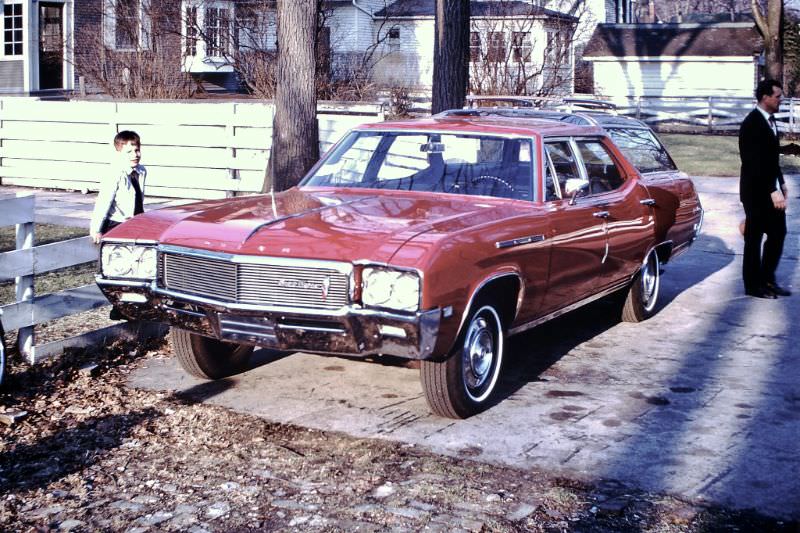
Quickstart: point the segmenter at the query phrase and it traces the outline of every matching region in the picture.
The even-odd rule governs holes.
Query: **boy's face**
[[[126,142],[118,148],[119,155],[122,161],[131,168],[135,167],[139,164],[141,156],[141,150],[140,146],[132,142]]]

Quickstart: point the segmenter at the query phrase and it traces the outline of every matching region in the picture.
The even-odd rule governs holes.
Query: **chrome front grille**
[[[335,310],[346,306],[349,301],[349,275],[340,268],[328,267],[322,262],[294,262],[287,260],[248,262],[247,257],[239,256],[234,260],[198,255],[162,252],[162,282],[164,288],[178,292],[206,297],[234,303],[279,307]]]

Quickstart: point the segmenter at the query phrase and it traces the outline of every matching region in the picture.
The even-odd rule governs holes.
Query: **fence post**
[[[34,239],[34,218],[35,206],[30,213],[29,221],[24,223],[16,224],[16,249],[29,249],[33,247]],[[34,336],[34,326],[27,326],[18,330],[18,345],[20,354],[27,358],[30,364],[35,364],[33,348],[35,339]],[[15,277],[16,299],[17,302],[32,302],[34,295],[34,273],[32,268],[30,275],[21,276]],[[31,306],[31,315],[33,315],[33,306]],[[18,193],[17,196],[21,196],[24,194]]]
[[[789,120],[789,129],[790,133],[794,134],[795,132],[795,128],[794,105],[794,98],[790,98],[789,101],[789,108],[790,106],[789,113],[790,111]]]
[[[640,94],[637,98],[636,111],[636,119],[639,120],[641,119],[641,113],[642,97]]]

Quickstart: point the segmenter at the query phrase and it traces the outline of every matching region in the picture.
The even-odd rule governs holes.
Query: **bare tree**
[[[751,0],[752,12],[759,31],[763,37],[766,77],[772,79],[783,81],[783,74],[782,38],[783,28],[783,0],[767,0],[765,5],[757,0]]]
[[[750,0],[646,0],[638,3],[636,9],[636,19],[640,22],[645,21],[649,13],[651,1],[653,5],[654,13],[658,21],[671,22],[681,20],[693,14],[727,14],[727,20],[733,21],[745,14],[750,14]]]
[[[209,42],[220,43],[213,48],[221,66],[232,67],[247,90],[254,95],[265,98],[274,98],[276,89],[277,45],[277,17],[275,0],[243,0],[236,3],[233,12],[223,24],[209,25],[206,17],[190,6],[183,15],[186,32],[187,57],[201,52],[201,44],[207,48]],[[385,17],[379,21],[374,41],[363,51],[334,54],[331,45],[331,35],[337,35],[341,38],[349,29],[336,26],[336,17],[332,16],[336,4],[326,0],[317,0],[317,14],[315,39],[316,81],[317,97],[321,99],[360,100],[374,97],[378,90],[372,79],[373,68],[382,57],[383,45],[390,31]]]
[[[432,99],[432,112],[437,113],[447,109],[462,107],[465,101],[468,81],[470,5],[469,0],[436,0],[434,23],[435,24]]]
[[[518,4],[510,0],[496,0],[493,16],[473,17],[471,22],[470,45],[470,92],[476,94],[501,94],[547,96],[571,92],[574,72],[573,47],[578,19],[587,12],[584,5],[573,15],[556,15],[531,5],[524,16],[517,12]],[[514,11],[515,17],[504,16]]]
[[[76,31],[74,47],[70,55],[78,73],[84,77],[90,90],[99,91],[118,98],[186,98],[192,96],[196,90],[196,85],[188,73],[176,72],[176,66],[180,64],[180,41],[179,12],[180,0],[119,0],[115,2],[98,2],[96,8],[86,7],[86,19],[99,21],[98,25]]]
[[[318,126],[316,116],[317,99],[315,89],[316,62],[314,57],[318,7],[316,0],[277,0],[277,31],[278,43],[277,66],[277,80],[271,149],[263,191],[284,190],[296,185],[319,157]]]

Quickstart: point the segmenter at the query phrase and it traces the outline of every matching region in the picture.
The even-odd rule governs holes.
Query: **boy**
[[[114,139],[114,146],[117,152],[116,160],[111,164],[111,174],[102,181],[91,220],[90,229],[90,235],[95,243],[99,243],[102,235],[114,227],[138,214],[143,213],[144,189],[146,174],[146,168],[139,164],[141,156],[141,145],[139,135],[132,131],[125,130],[118,133]]]

